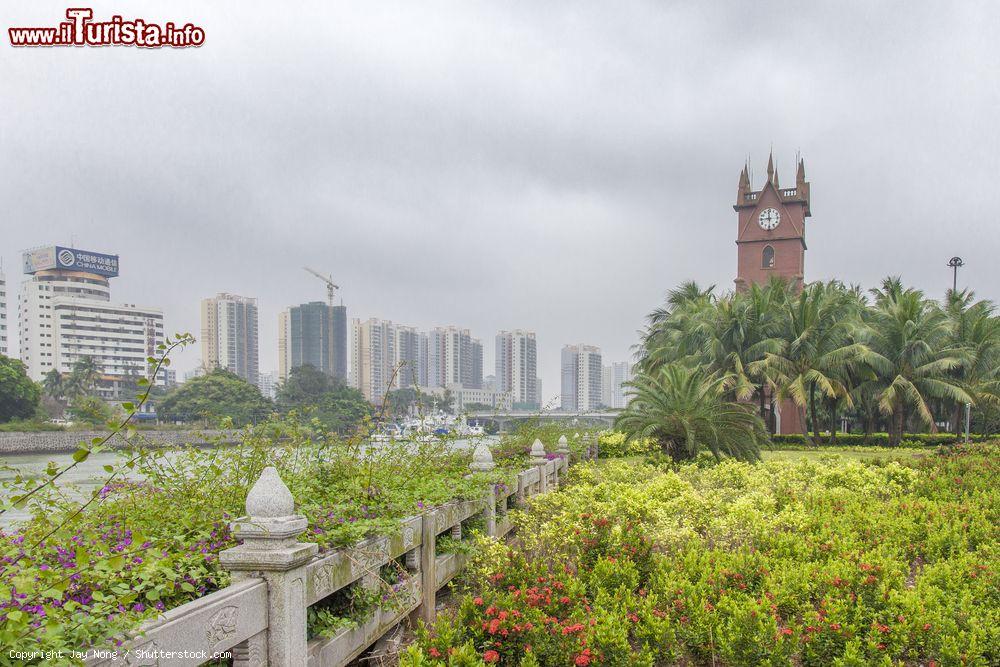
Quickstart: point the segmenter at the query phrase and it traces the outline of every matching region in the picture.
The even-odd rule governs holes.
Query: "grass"
[[[901,459],[908,459],[921,455],[925,455],[933,451],[933,448],[842,448],[838,447],[815,450],[763,450],[761,454],[763,461],[792,461],[807,460],[816,461],[831,455],[840,455],[847,459],[862,461],[880,459],[886,460]]]
[[[813,450],[800,449],[796,450],[761,450],[761,457],[764,462],[775,461],[787,461],[792,462],[804,460],[818,461],[825,457],[839,455],[849,460],[868,461],[879,459],[883,460],[910,459],[933,452],[935,448],[886,448],[866,447],[860,448],[838,447],[834,448],[825,447]],[[645,460],[646,456],[631,456],[627,457],[599,459],[598,464],[604,465],[611,461],[626,461],[634,463],[639,463]]]

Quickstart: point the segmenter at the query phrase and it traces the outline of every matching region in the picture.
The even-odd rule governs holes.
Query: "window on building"
[[[764,247],[762,255],[762,268],[774,268],[774,250],[772,246],[769,245]]]

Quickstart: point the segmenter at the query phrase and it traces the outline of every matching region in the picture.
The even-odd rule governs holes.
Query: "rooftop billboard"
[[[23,252],[24,274],[31,274],[43,270],[60,269],[80,271],[110,277],[118,276],[119,260],[118,256],[77,249],[58,246],[48,246]]]

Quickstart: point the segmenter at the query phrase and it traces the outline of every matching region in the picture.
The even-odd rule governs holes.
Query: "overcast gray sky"
[[[748,153],[760,184],[770,145],[783,182],[793,181],[795,151],[802,152],[813,195],[806,280],[834,277],[868,286],[893,273],[939,297],[950,281],[947,258],[960,254],[968,264],[960,278],[984,297],[999,298],[1000,122],[1000,4],[988,2],[718,2],[469,2],[419,3],[93,2],[95,18],[124,17],[201,25],[207,41],[198,49],[76,48],[12,49],[5,28],[59,23],[67,3],[3,2],[0,59],[0,252],[11,288],[8,309],[14,319],[22,248],[60,242],[121,255],[121,276],[113,281],[114,299],[164,308],[168,330],[199,332],[198,300],[222,290],[260,298],[261,369],[277,369],[277,312],[288,305],[325,297],[323,285],[300,268],[306,265],[334,274],[351,317],[380,317],[417,326],[460,324],[484,340],[490,373],[495,331],[506,328],[535,329],[546,398],[558,393],[559,347],[569,342],[601,345],[606,361],[625,359],[644,318],[669,288],[689,278],[730,288],[736,264],[734,200],[739,171]],[[177,361],[181,371],[195,366],[201,354],[196,348]]]

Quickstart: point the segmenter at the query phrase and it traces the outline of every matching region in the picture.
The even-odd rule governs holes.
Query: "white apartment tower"
[[[521,329],[512,331],[500,331],[495,337],[495,375],[496,391],[510,394],[511,402],[516,409],[533,409],[539,407],[539,396],[537,382],[537,349],[535,333]]]
[[[595,410],[601,403],[602,396],[603,370],[601,352],[597,346],[580,344],[563,346],[561,358],[561,410],[573,412],[583,412]]]
[[[453,326],[434,328],[428,335],[428,387],[446,387],[460,385],[464,388],[481,389],[483,380],[483,349],[481,340],[472,337],[468,329],[463,329]]]
[[[33,380],[41,381],[48,372],[69,373],[77,359],[90,356],[98,369],[97,388],[103,398],[120,399],[121,390],[149,371],[148,357],[158,355],[157,346],[164,342],[163,311],[130,304],[111,304],[110,278],[118,275],[118,256],[56,246],[47,246],[23,252],[24,273],[30,277],[22,283],[18,304],[20,356]],[[162,386],[166,381],[165,368],[154,381]]]
[[[230,371],[252,384],[257,385],[259,380],[258,311],[256,299],[231,294],[219,293],[214,297],[201,300],[201,332],[202,364],[209,370],[220,368]]]
[[[383,398],[394,382],[392,376],[395,365],[396,353],[396,341],[395,328],[392,322],[371,318],[365,321],[356,318],[351,320],[351,366],[350,381],[369,401],[377,405],[382,403]]]
[[[622,409],[626,407],[627,400],[625,383],[632,379],[632,366],[627,362],[616,362],[603,368],[602,402],[607,408]]]

